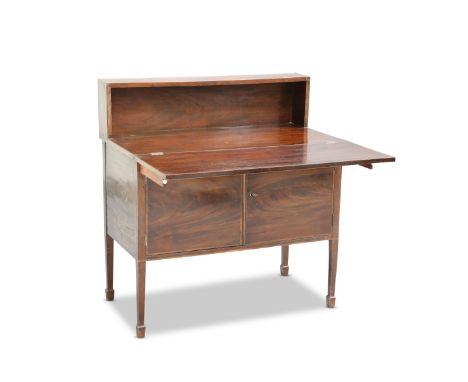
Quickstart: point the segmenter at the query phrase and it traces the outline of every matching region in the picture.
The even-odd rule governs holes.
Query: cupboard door
[[[331,234],[333,209],[333,184],[334,168],[329,168],[271,172],[247,175],[246,196],[246,244],[253,244],[305,239]]]
[[[161,187],[150,181],[148,183],[148,253],[164,253],[236,246],[241,244],[242,186],[242,175],[205,178],[170,180],[165,187]]]

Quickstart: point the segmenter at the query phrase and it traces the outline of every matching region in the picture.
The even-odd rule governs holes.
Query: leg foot
[[[109,301],[113,301],[114,299],[114,289],[107,289],[105,290],[106,296],[106,300]]]
[[[137,325],[136,328],[136,334],[137,338],[144,338],[145,336],[145,331],[146,327],[143,325]]]
[[[282,276],[288,276],[289,270],[288,262],[289,254],[289,246],[285,245],[287,246],[282,246],[281,259],[280,272]]]
[[[326,303],[328,308],[335,308],[336,297],[332,296],[332,297],[327,295],[326,298]]]
[[[289,266],[287,265],[281,265],[280,268],[281,276],[288,276],[289,268]]]

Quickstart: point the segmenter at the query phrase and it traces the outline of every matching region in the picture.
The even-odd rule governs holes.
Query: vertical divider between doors
[[[246,174],[242,174],[242,178],[241,203],[242,208],[241,215],[241,245],[245,245],[246,243],[246,234],[247,204],[247,176]]]

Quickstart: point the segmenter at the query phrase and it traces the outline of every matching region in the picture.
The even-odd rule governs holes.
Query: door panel
[[[322,169],[314,169],[263,173],[247,175],[246,216],[246,244],[253,244],[305,238],[331,233],[333,208],[333,178],[334,172],[333,168],[324,168]]]
[[[242,175],[230,176],[176,180],[171,180],[165,187],[161,187],[152,182],[148,182],[148,253],[166,253],[241,245]]]

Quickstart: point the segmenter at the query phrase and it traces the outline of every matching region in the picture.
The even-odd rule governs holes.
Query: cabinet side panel
[[[307,127],[308,123],[308,112],[309,90],[309,81],[304,82],[294,83],[295,92],[294,90],[294,97],[292,113],[292,120],[294,124],[301,126]]]
[[[137,165],[134,160],[114,148],[111,144],[107,144],[106,151],[106,185],[107,233],[132,255],[136,257],[137,247]]]
[[[110,93],[108,90],[107,86],[104,81],[98,80],[98,103],[99,125],[99,135],[101,139],[105,139],[109,136],[108,131],[108,109],[110,106]]]

